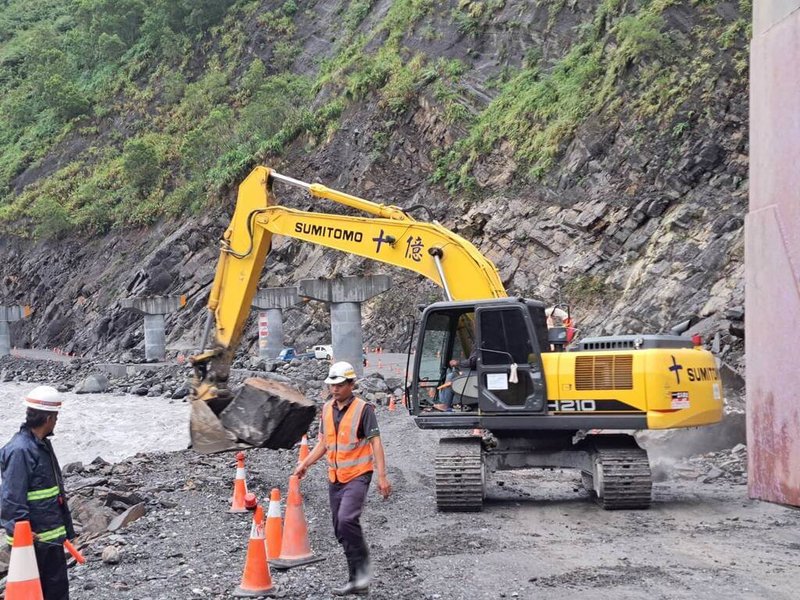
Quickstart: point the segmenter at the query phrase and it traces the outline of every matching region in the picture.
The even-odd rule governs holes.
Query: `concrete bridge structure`
[[[753,32],[750,67],[750,187],[749,210],[745,225],[745,330],[747,370],[748,487],[751,497],[800,507],[800,403],[797,398],[800,385],[797,352],[800,329],[800,167],[800,4],[800,0],[755,0],[753,7]]]

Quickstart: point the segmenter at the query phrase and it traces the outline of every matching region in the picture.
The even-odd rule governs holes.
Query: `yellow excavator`
[[[631,435],[637,430],[694,427],[720,422],[723,412],[722,385],[714,357],[696,340],[676,335],[642,334],[595,337],[570,342],[574,329],[561,311],[539,301],[507,296],[495,266],[474,245],[436,222],[418,222],[403,208],[371,202],[316,184],[309,184],[258,166],[240,186],[235,213],[222,239],[220,256],[208,304],[208,316],[202,351],[191,359],[195,372],[192,400],[192,442],[200,453],[241,447],[242,439],[223,426],[234,394],[226,387],[233,355],[242,333],[273,234],[283,235],[397,266],[423,275],[442,288],[445,300],[424,307],[406,386],[407,402],[419,428],[478,431],[482,434],[440,438],[435,467],[437,508],[446,511],[481,510],[489,471],[539,467],[580,469],[585,487],[605,509],[646,508],[650,505],[652,480],[647,454]],[[273,192],[275,182],[301,188],[315,198],[327,199],[371,215],[362,217],[302,211],[277,205]],[[255,399],[240,413],[268,423],[273,430],[292,430],[283,442],[293,444],[314,417],[314,405],[297,420],[270,408],[269,401]],[[451,387],[450,410],[440,410],[445,387]]]

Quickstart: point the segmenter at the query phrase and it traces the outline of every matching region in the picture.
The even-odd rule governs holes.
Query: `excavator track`
[[[652,492],[652,477],[647,452],[639,448],[613,449],[601,449],[596,450],[595,460],[596,468],[593,480],[599,476],[600,481],[592,481],[597,503],[607,510],[628,509],[645,509],[650,507]],[[584,476],[584,484],[588,483]]]
[[[484,471],[481,438],[457,437],[459,438],[441,438],[435,462],[436,501],[438,510],[445,512],[476,512],[482,510],[484,494]]]

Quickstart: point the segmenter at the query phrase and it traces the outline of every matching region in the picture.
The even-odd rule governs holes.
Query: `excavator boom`
[[[215,313],[217,347],[230,348],[238,344],[274,233],[310,242],[417,272],[445,289],[448,299],[463,300],[507,297],[495,265],[483,256],[470,242],[438,224],[415,221],[396,207],[374,203],[315,184],[306,184],[273,172],[265,167],[257,167],[241,185],[235,213],[223,237],[219,261],[208,305],[209,310]],[[377,216],[359,217],[303,211],[277,206],[271,188],[274,180],[304,187],[312,196],[328,199]]]
[[[400,208],[372,202],[316,184],[309,184],[277,173],[265,167],[258,167],[240,184],[235,212],[222,238],[219,259],[208,303],[209,317],[201,353],[191,358],[195,371],[192,428],[193,446],[199,451],[215,451],[237,447],[234,439],[219,423],[216,416],[226,408],[231,398],[227,385],[231,363],[242,334],[274,234],[295,238],[406,269],[424,276],[443,288],[446,300],[465,300],[507,297],[496,267],[468,241],[437,223],[418,222]],[[340,215],[297,210],[277,205],[271,186],[277,181],[303,189],[314,197],[325,199],[368,213],[369,217]],[[207,338],[213,329],[213,340],[209,347]]]

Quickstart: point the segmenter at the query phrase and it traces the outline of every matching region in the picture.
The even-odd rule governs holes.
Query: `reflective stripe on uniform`
[[[59,489],[58,485],[53,487],[39,490],[31,491],[27,492],[27,501],[35,501],[47,499],[55,497],[59,495]]]
[[[341,461],[337,463],[337,468],[343,468],[355,466],[372,462],[372,455],[371,455],[351,460],[345,461]]]
[[[46,542],[52,541],[61,537],[66,537],[66,526],[59,526],[61,527],[41,532],[34,532],[35,539],[39,541]],[[13,537],[6,535],[6,541],[10,547],[13,545]]]
[[[53,529],[41,532],[36,532],[36,535],[39,541],[46,542],[52,541],[57,539],[60,537],[66,537],[66,526],[60,526],[60,527]]]
[[[341,451],[347,451],[356,449],[360,444],[361,446],[361,441],[356,442],[352,443],[342,443],[337,440],[337,448]]]
[[[351,424],[349,441],[353,441],[358,442],[357,433],[362,414],[364,409],[365,403],[362,401],[355,404],[355,411],[352,417]]]

